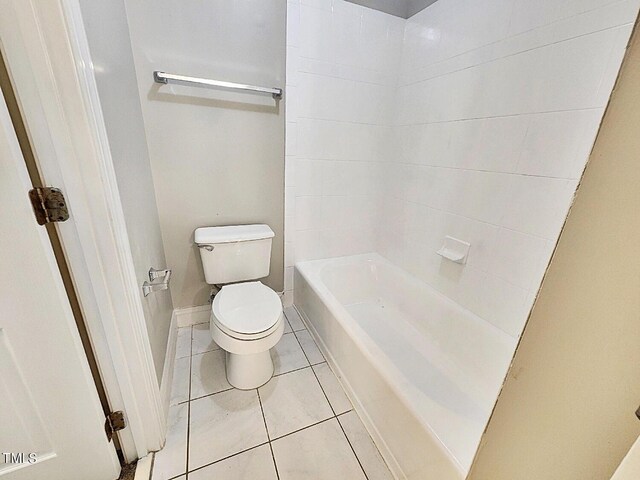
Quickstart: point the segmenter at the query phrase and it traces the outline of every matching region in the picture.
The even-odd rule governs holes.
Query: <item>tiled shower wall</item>
[[[377,174],[390,152],[395,89],[405,20],[346,2],[296,0],[288,2],[287,55],[287,116],[285,236],[286,266],[285,285],[287,300],[291,297],[294,261],[324,258],[369,252],[374,249],[374,223],[377,201]]]
[[[552,252],[594,140],[638,10],[638,1],[584,0],[569,1],[535,0],[440,0],[407,21],[394,124],[395,155],[389,155],[384,177],[377,251],[475,313],[515,337],[520,334]],[[462,266],[442,259],[435,254],[447,234],[472,244],[467,265]]]
[[[288,101],[296,104],[287,114],[287,290],[292,290],[291,272],[295,261],[376,251],[499,328],[518,337],[550,257],[592,145],[638,11],[639,0],[580,0],[560,2],[548,0],[441,0],[406,21],[337,0],[298,0],[288,2]],[[447,234],[472,243],[467,265],[461,266],[441,259],[436,253]],[[341,185],[340,196],[331,188]]]

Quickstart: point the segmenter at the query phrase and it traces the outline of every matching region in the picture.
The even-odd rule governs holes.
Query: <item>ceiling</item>
[[[346,0],[346,1],[384,12],[393,15],[407,19],[422,10],[436,1],[437,0]]]

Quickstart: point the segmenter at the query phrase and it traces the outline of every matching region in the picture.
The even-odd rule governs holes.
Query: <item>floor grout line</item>
[[[193,326],[188,327],[191,331],[191,337],[189,361],[189,377],[188,400],[175,405],[188,403],[186,451],[186,471],[169,480],[175,480],[183,476],[187,480],[190,473],[218,463],[264,445],[269,445],[272,459],[278,480],[280,480],[278,468],[272,443],[276,441],[316,426],[336,418],[336,420],[360,467],[366,479],[368,480],[368,476],[345,430],[340,421],[339,417],[353,411],[353,407],[345,412],[337,413],[330,401],[328,396],[313,366],[324,364],[328,365],[327,359],[318,363],[312,364],[309,359],[296,332],[309,331],[306,327],[296,330],[291,327],[291,332],[299,345],[308,363],[306,366],[274,375],[272,378],[282,376],[310,368],[332,412],[332,416],[290,432],[275,438],[271,438],[259,389],[256,390],[267,437],[267,441],[217,460],[189,471],[189,456],[191,413],[191,402],[197,400],[233,390],[233,387],[217,392],[195,398],[191,398],[192,393],[191,386],[193,350]],[[315,339],[311,336],[312,341],[317,346]],[[208,352],[200,352],[194,355],[199,355]],[[289,321],[285,313],[285,318]]]
[[[201,355],[208,353],[214,352],[219,350],[223,350],[219,347],[214,349],[204,351],[202,352],[196,352],[192,354],[192,356],[196,356]]]
[[[366,479],[368,480],[368,476],[365,470],[359,457],[354,448],[339,419],[336,417],[338,424],[354,455]]]
[[[209,397],[236,389],[232,386],[226,389],[196,397],[191,400],[186,400],[178,403],[172,406],[182,405],[191,401],[194,401]],[[275,374],[270,378],[275,378],[306,369],[311,367],[320,365],[323,363],[328,363],[325,361],[319,363],[307,365],[303,367],[297,368],[293,370],[288,371],[276,374]]]
[[[364,476],[368,480],[368,476],[355,450],[342,425],[339,419],[333,406],[330,401],[328,396],[315,370],[312,367],[311,369],[334,415],[332,418],[335,418],[342,432],[362,471]],[[296,338],[308,361],[309,361],[308,357],[300,341],[296,334]],[[316,347],[319,351],[317,344],[309,332],[310,337]],[[324,362],[320,363],[326,363],[326,358]]]
[[[295,330],[291,324],[286,313],[287,312],[283,310],[284,315],[287,320],[292,331],[287,333],[295,333],[296,331],[307,330],[306,325],[299,329]],[[296,312],[300,318],[302,318],[301,317],[297,311],[296,309]],[[291,308],[295,308],[294,309],[296,308],[292,306]],[[304,326],[304,322],[302,322],[303,324]]]
[[[256,389],[260,406],[261,411],[266,432],[270,450],[276,474],[277,479],[279,480],[279,475],[276,461],[271,442],[271,436],[270,436],[265,414],[259,390],[259,388]]]
[[[198,467],[187,473],[192,473],[198,471],[229,459],[240,455],[247,452],[269,444],[269,442],[267,441],[245,449],[235,453],[231,454],[219,459],[214,461]]]
[[[243,450],[232,454],[207,464],[194,469],[188,473],[192,473],[196,471],[223,461],[249,451],[265,445],[270,444],[281,439],[292,435],[311,428],[331,420],[334,419],[338,420],[337,415],[332,415],[332,416],[314,423],[290,432],[268,441]],[[182,474],[173,478],[177,478],[183,475]],[[273,456],[274,460],[275,463],[275,456]]]
[[[273,376],[272,378],[276,378],[284,375],[302,370],[306,369],[311,367],[311,365],[306,365],[306,366],[298,368],[285,372],[283,372]]]
[[[280,478],[276,460],[275,457],[275,455],[273,451],[272,443],[270,442],[269,441],[269,446],[271,453],[273,461],[277,479],[280,480]]]
[[[198,400],[222,393],[227,392],[234,389],[236,387],[231,386],[231,387],[218,391],[211,393],[210,393],[196,397],[188,401],[193,401]],[[186,402],[181,402],[184,403]]]
[[[269,432],[268,425],[267,427],[266,417],[264,413],[264,410],[259,391],[259,388],[256,389],[262,416],[265,429],[267,436],[267,441],[270,442],[271,438]]]
[[[332,415],[332,416],[295,430],[282,435],[270,441],[270,443],[272,443],[280,440],[284,438],[300,432],[305,430],[316,426],[325,422],[329,421],[333,419],[337,419],[336,415]]]
[[[190,345],[189,368],[189,375],[188,379],[189,383],[188,393],[187,418],[187,428],[186,451],[185,480],[188,480],[189,474],[189,449],[190,443],[191,403],[191,389],[192,371],[193,349],[193,324],[190,328],[190,334],[191,340]]]

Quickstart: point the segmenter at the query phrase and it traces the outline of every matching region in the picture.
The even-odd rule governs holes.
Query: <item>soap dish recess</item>
[[[437,254],[453,262],[460,264],[465,264],[467,259],[470,248],[470,243],[449,236],[445,236],[444,243],[441,249],[437,251]]]

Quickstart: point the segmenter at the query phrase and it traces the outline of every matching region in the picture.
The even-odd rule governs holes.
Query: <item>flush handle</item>
[[[198,248],[206,250],[210,252],[214,250],[214,246],[212,245],[198,245]]]

